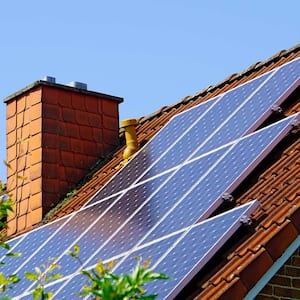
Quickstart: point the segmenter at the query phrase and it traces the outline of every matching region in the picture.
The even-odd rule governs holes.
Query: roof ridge
[[[155,112],[145,116],[143,116],[138,119],[138,123],[141,125],[146,122],[151,120],[161,115],[162,113],[167,112],[181,105],[195,100],[224,86],[224,85],[232,83],[232,82],[241,78],[250,73],[254,70],[258,70],[269,65],[273,62],[275,62],[286,56],[290,55],[292,52],[300,50],[300,43],[290,48],[281,50],[272,56],[262,61],[259,61],[253,64],[249,67],[238,73],[234,73],[229,76],[223,80],[213,85],[211,85],[197,92],[193,95],[184,97],[178,101],[168,106],[164,106],[160,108]]]

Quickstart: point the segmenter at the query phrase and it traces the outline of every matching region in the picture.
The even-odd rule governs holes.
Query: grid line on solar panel
[[[195,202],[194,201],[199,198],[194,192],[195,188],[198,189],[197,183],[182,197],[170,207],[168,209],[165,214],[161,216],[156,224],[152,225],[148,232],[141,237],[136,225],[132,224],[129,232],[133,232],[133,236],[142,238],[134,247],[136,247],[142,243],[149,242],[153,239],[157,239],[159,236],[167,234],[174,230],[178,230],[178,227],[188,225],[188,223],[181,223],[181,219],[180,215],[190,213],[189,209],[179,206],[193,201],[192,212],[193,214],[197,213],[196,219],[190,215],[183,220],[190,222],[198,221],[202,213],[202,219],[212,213],[222,201],[221,196],[224,192],[229,191],[236,179],[230,179],[229,183],[225,182],[226,186],[218,189],[215,196],[210,199],[207,195],[205,202],[200,201],[200,199]],[[293,118],[293,116],[282,121],[277,124],[278,131],[272,134],[270,131],[275,125],[271,126],[270,130],[263,129],[262,131],[264,135],[258,132],[238,140],[233,146],[238,147],[243,150],[242,155],[244,155],[248,150],[250,151],[253,146],[249,148],[247,144],[241,144],[245,141],[250,140],[251,144],[255,142],[255,137],[260,139],[262,144],[265,148],[255,145],[254,148],[259,147],[257,156],[262,152],[267,153],[266,149],[270,140],[274,139],[282,133],[284,127],[286,132],[289,130],[289,124]],[[244,176],[243,174],[248,167],[247,161],[242,164],[242,169],[239,173],[239,176]],[[249,158],[252,162],[252,166],[259,163],[259,161],[253,153]],[[145,218],[145,213],[143,213],[143,225],[147,224],[147,218]],[[136,219],[140,219],[139,212],[136,212]],[[154,233],[158,231],[160,235],[150,236]],[[172,216],[172,220],[165,221],[170,216]],[[219,163],[215,164],[217,168],[221,164]],[[177,212],[174,217],[174,210],[177,209]],[[122,233],[121,231],[120,235],[126,235],[126,232]],[[205,190],[200,193],[201,195],[205,194]],[[220,173],[220,169],[214,173],[216,173],[216,174]],[[214,189],[214,180],[211,188]],[[170,225],[173,225],[172,230],[170,230]],[[233,176],[238,177],[235,172]],[[165,204],[166,199],[162,198]],[[165,231],[168,227],[170,231]],[[127,237],[126,241],[131,239]],[[157,211],[157,207],[153,210]],[[190,199],[187,203],[187,198]],[[213,201],[218,201],[217,204]],[[189,168],[188,173],[191,172]],[[236,150],[235,155],[238,153]],[[262,155],[260,159],[264,157]],[[198,160],[194,160],[193,163]],[[198,169],[196,166],[194,169]]]
[[[247,85],[252,85],[250,84],[260,80],[261,81],[265,80],[266,76],[270,76],[271,72],[266,74],[265,74],[253,80],[239,86],[220,96],[218,100],[218,96],[216,101],[207,109],[203,115],[200,115],[200,117],[195,120],[200,121],[198,120],[204,117],[202,116],[204,115],[214,107],[220,100],[225,95],[229,93],[233,93],[238,89],[240,89]],[[134,158],[129,162],[127,167],[126,167],[122,169],[127,170],[130,168],[136,169],[130,164],[137,163],[139,168],[138,168],[137,172],[141,173],[145,171],[143,167],[143,163],[142,165],[140,160]],[[146,146],[145,144],[144,150],[141,150],[137,156],[143,156],[143,151],[146,151],[148,145],[151,149],[152,144],[155,143],[155,139],[167,129],[168,129],[169,123],[168,123]],[[189,111],[185,112],[183,112],[179,115],[174,117],[172,121],[176,120],[180,116],[188,113]],[[119,177],[125,177],[127,178],[129,176],[122,176],[121,173],[126,171],[121,171],[117,174],[119,174]],[[176,142],[176,138],[174,139],[172,136],[172,142],[174,143],[170,146],[172,147]],[[188,130],[188,129],[180,135],[179,138],[184,135]],[[194,122],[188,128],[193,127],[193,126],[195,122]],[[152,152],[150,151],[149,150],[146,154],[150,155],[152,154],[148,152]],[[173,129],[172,131],[172,135],[176,133]],[[165,155],[166,151],[162,153],[162,156]],[[165,144],[165,140],[163,140],[163,144]],[[254,86],[253,88],[257,87],[258,86]],[[158,161],[161,158],[159,157]],[[166,149],[168,150],[170,147]],[[149,166],[147,166],[148,170]],[[101,193],[103,190],[99,192]],[[204,105],[204,102],[203,104],[200,105]],[[156,161],[155,159],[154,164]],[[115,184],[119,184],[119,181],[118,183]],[[160,151],[159,154],[161,153]]]
[[[145,174],[156,168],[151,167],[155,165],[167,154],[170,155],[169,149],[173,149],[179,142],[186,135],[194,128],[196,123],[203,120],[207,120],[209,126],[201,126],[201,133],[206,127],[210,130],[207,132],[211,132],[213,116],[218,112],[220,112],[220,108],[228,107],[226,114],[230,114],[233,105],[238,105],[238,102],[243,100],[232,101],[232,97],[244,99],[261,85],[271,73],[267,73],[249,82],[231,90],[221,96],[183,133],[177,139],[173,139],[173,144],[160,155],[158,160],[152,161],[151,156],[156,149],[152,147],[157,147],[156,136],[146,145],[141,150],[136,156],[132,158],[129,162],[119,173],[118,180],[114,184],[121,188],[123,184],[119,185],[123,177],[129,178],[134,183],[139,180]],[[109,182],[107,187],[100,191],[97,197],[102,197],[106,195],[101,193],[107,189],[112,189]],[[156,135],[158,136],[168,128],[168,124]],[[162,166],[159,166],[157,173],[163,171]],[[194,144],[195,135],[192,133],[193,138],[190,142]],[[184,143],[184,147],[188,147],[189,143]],[[179,159],[176,155],[176,165]],[[220,116],[218,116],[217,121],[220,122]],[[226,107],[222,104],[225,100]],[[122,172],[126,174],[125,177]],[[165,142],[163,139],[163,145]]]
[[[104,201],[98,203],[97,211],[95,211],[93,216],[91,212],[96,209],[93,205],[89,210],[80,210],[78,213],[74,214],[56,230],[54,234],[49,237],[43,244],[34,251],[30,257],[25,260],[13,273],[18,273],[24,268],[26,272],[30,267],[42,265],[49,257],[49,253],[51,253],[51,257],[55,257],[58,262],[66,253],[80,238],[82,236],[87,233],[90,229],[109,209],[117,200],[110,199],[114,202]],[[28,289],[35,284],[25,279],[18,284],[18,289]],[[17,292],[13,290],[11,293],[13,295]],[[102,204],[103,208],[99,208],[99,204]],[[102,213],[98,213],[102,211]]]
[[[145,241],[157,238],[160,235],[166,234],[182,226],[187,226],[188,222],[202,220],[210,215],[223,201],[222,196],[225,193],[231,193],[240,183],[271,150],[273,145],[277,144],[290,129],[290,123],[295,119],[295,115],[276,124],[238,140],[230,149],[225,157],[209,172],[207,176],[203,179],[187,194],[185,198],[175,204],[164,216],[160,221],[160,223],[153,226],[146,236],[144,237]]]
[[[198,224],[195,224],[177,231],[169,235],[147,244],[141,246],[137,249],[135,249],[136,252],[132,254],[131,258],[126,261],[126,267],[125,272],[129,272],[131,267],[133,267],[134,263],[133,257],[139,256],[138,251],[144,251],[150,248],[152,250],[147,252],[147,255],[143,254],[143,258],[151,258],[154,262],[163,260],[166,255],[170,252],[169,250],[174,248],[190,231],[207,223],[211,223],[219,219],[226,217],[226,215],[231,215],[239,220],[241,216],[245,215],[249,216],[252,211],[257,208],[258,204],[257,200],[234,209],[230,211],[223,214],[202,222]],[[56,291],[54,297],[59,296],[58,300],[59,299],[69,299],[62,296],[68,297],[71,291],[78,286],[72,282],[73,278],[77,275],[73,274],[64,279],[65,283]],[[123,273],[124,271],[119,272],[120,265],[113,268],[113,272],[119,273]],[[91,270],[96,265],[92,265],[85,269]],[[114,258],[111,258],[103,262],[105,263],[110,261]],[[222,222],[218,222],[218,224],[222,224]],[[73,291],[78,293],[78,290]],[[153,265],[152,269],[156,267]],[[156,266],[158,263],[156,262]]]
[[[262,83],[261,87],[264,87],[267,82],[273,77],[275,73],[282,71],[281,73],[287,72],[290,77],[293,75],[295,77],[299,76],[299,60],[296,60],[292,62],[282,66],[272,71],[261,76],[261,78],[266,78],[262,76],[267,76],[268,78]],[[261,122],[257,123],[255,123],[256,125],[254,126],[250,124],[247,128],[244,129],[244,131],[241,131],[241,126],[236,125],[234,129],[242,132],[239,134],[245,134],[253,130],[266,118],[267,114],[265,111],[265,107],[262,113],[264,116],[261,118]],[[272,105],[273,104],[277,103],[282,102],[284,98],[283,97],[285,93],[285,96],[286,96],[290,93],[292,89],[287,89],[289,90],[284,93],[280,93],[276,96],[282,99],[279,102],[278,98],[274,103],[267,105],[265,99],[265,100],[261,102],[267,107],[268,114],[269,112],[270,114]],[[220,96],[219,100],[215,102],[205,114],[217,104],[221,100],[224,95],[228,94],[236,89],[237,89],[244,85],[249,85],[252,81],[248,82],[235,88]],[[136,162],[138,165],[138,170],[134,170],[134,172],[143,172],[142,174],[137,180],[139,180],[139,178],[143,176],[143,173],[147,173],[151,168],[153,164],[144,171],[144,168],[140,168],[141,166],[141,160],[140,160]],[[219,132],[219,135],[210,141],[214,140],[219,139],[219,144],[221,144],[229,141],[222,141],[222,137],[230,135],[228,133],[224,135]],[[158,166],[158,168],[157,172],[161,172],[163,169],[163,167],[170,167],[169,163],[164,166]],[[126,173],[131,168],[129,164],[127,167],[125,165]],[[248,117],[246,117],[247,113],[244,113],[244,121],[248,119]],[[103,190],[101,190],[97,196],[101,198],[101,194]],[[202,152],[205,152],[209,150],[204,148],[203,147]],[[166,152],[165,151],[158,161],[160,161],[161,157],[165,156]],[[175,164],[176,164],[178,159],[175,155],[175,160],[176,160]],[[238,124],[234,117],[233,122],[237,123]],[[294,89],[295,86],[295,82],[292,84]],[[283,85],[283,89],[287,88],[288,87]],[[286,83],[290,84],[290,81],[286,81]],[[251,105],[250,107],[251,109],[255,106]],[[247,104],[249,106],[250,101],[248,101]],[[182,134],[180,138],[181,140],[181,137],[186,134]],[[258,79],[256,77],[253,81],[254,81]],[[136,169],[136,167],[132,167],[132,169]],[[237,135],[235,138],[238,138],[238,133]],[[200,154],[198,153],[197,152],[196,156]],[[294,67],[297,70],[293,70]],[[256,102],[253,100],[252,98],[252,102]],[[180,114],[184,114],[186,112],[184,112]],[[189,143],[185,143],[185,144],[189,145]],[[131,160],[135,162],[135,159]],[[132,178],[136,178],[134,175]],[[288,68],[291,66],[290,70]],[[258,96],[259,98],[259,92],[258,94],[257,98]],[[203,117],[202,115],[200,119]],[[94,201],[93,199],[90,201]],[[228,121],[227,124],[229,124]],[[165,126],[168,127],[168,125]],[[119,176],[118,179],[120,179]],[[258,115],[260,114],[259,112]],[[176,153],[178,152],[177,150]],[[121,178],[122,180],[122,175]]]
[[[286,120],[286,122],[287,122],[287,121]]]
[[[108,182],[93,198],[101,198],[106,197],[109,193],[114,193],[127,187],[142,173],[150,166],[143,164],[144,161],[143,156],[147,155],[147,159],[152,161],[148,163],[151,164],[160,159],[160,156],[175,143],[178,138],[192,126],[194,122],[209,110],[218,101],[219,97],[215,97],[184,113],[189,114],[190,111],[200,110],[201,113],[197,112],[189,122],[183,122],[179,120],[182,119],[183,113],[180,114],[173,117],[137,154],[132,157],[125,167],[124,167],[114,176]],[[135,170],[137,174],[129,176],[127,173],[130,168]],[[118,182],[113,182],[116,176],[118,177]],[[110,190],[107,194],[106,190]]]

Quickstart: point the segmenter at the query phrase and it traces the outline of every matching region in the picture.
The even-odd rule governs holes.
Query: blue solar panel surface
[[[196,223],[205,219],[222,203],[222,194],[231,192],[290,130],[292,121],[300,118],[297,114],[251,134],[247,134],[260,125],[271,112],[271,107],[275,104],[279,104],[299,85],[300,71],[300,60],[298,59],[237,88],[174,117],[86,206],[78,212],[55,222],[39,228],[10,242],[13,247],[12,252],[20,251],[24,254],[18,258],[4,258],[8,265],[4,273],[7,275],[15,272],[21,275],[44,263],[49,256],[58,258],[58,262],[62,267],[60,273],[68,277],[63,281],[54,283],[56,290],[66,285],[68,289],[63,288],[56,299],[70,299],[65,296],[70,287],[78,288],[77,283],[79,276],[73,276],[80,268],[75,261],[64,253],[77,242],[81,248],[81,258],[85,267],[91,267],[97,259],[108,260],[118,256],[126,261],[137,251],[144,250],[148,255],[157,246],[156,252],[148,256],[157,262],[158,269],[168,274],[173,271],[170,261],[175,257],[185,256],[186,247],[194,248],[199,243],[193,234]],[[163,283],[161,295],[166,295],[184,280],[184,276],[201,258],[211,254],[209,249],[204,255],[201,251],[179,267],[184,271],[175,273],[177,280]],[[32,283],[24,279],[18,285],[18,289],[12,290],[9,295],[16,296],[32,288]],[[170,244],[174,244],[175,234],[191,225],[193,229],[187,233],[169,254]],[[228,217],[224,228],[216,231],[216,239],[230,222]],[[124,262],[118,267],[117,271],[131,264]],[[75,280],[67,281],[70,276]],[[228,213],[234,215],[235,210]]]

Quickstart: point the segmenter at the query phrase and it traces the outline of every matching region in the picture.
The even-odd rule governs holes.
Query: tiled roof
[[[217,262],[214,268],[199,276],[183,291],[184,298],[209,299],[242,299],[246,294],[282,254],[300,233],[300,180],[299,176],[300,152],[299,131],[285,138],[235,192],[236,206],[258,198],[262,207],[253,215],[254,223],[253,228],[245,235],[234,239],[223,254],[223,259]],[[149,116],[140,118],[137,130],[139,142],[143,144],[162,128],[170,118],[176,114],[228,90],[291,60],[300,56],[300,44],[291,49],[282,51],[269,59],[255,64],[239,74],[234,74],[218,84],[209,87],[192,96],[187,97],[172,105],[164,107]],[[87,183],[77,190],[71,199],[65,204],[57,209],[48,220],[52,220],[77,210],[107,182],[117,171],[119,164],[122,160],[122,147],[112,155],[110,160],[95,172]],[[300,89],[298,88],[283,106],[283,116],[287,116],[300,111]],[[271,122],[277,118],[273,116],[266,122]]]

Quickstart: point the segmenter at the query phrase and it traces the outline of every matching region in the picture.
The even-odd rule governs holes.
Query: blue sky
[[[131,117],[139,117],[149,114],[163,106],[176,102],[184,96],[193,94],[205,87],[216,83],[233,73],[239,72],[258,61],[266,59],[280,50],[289,48],[300,42],[300,0],[273,1],[202,0],[145,0],[109,1],[97,0],[77,1],[61,0],[41,1],[33,0],[21,1],[11,0],[2,2],[0,12],[1,48],[0,68],[1,99],[46,75],[55,76],[58,83],[66,84],[72,81],[81,81],[88,84],[88,89],[123,97],[125,101],[120,107],[120,119]],[[0,105],[0,122],[0,155],[1,161],[5,159],[5,104]],[[0,178],[5,180],[6,173],[4,164],[0,169]]]

